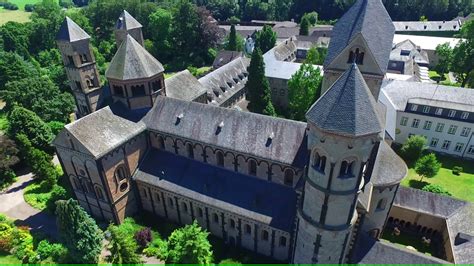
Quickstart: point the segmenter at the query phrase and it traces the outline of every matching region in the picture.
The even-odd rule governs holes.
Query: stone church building
[[[384,107],[377,101],[382,79],[386,72],[395,28],[380,0],[358,0],[335,26],[325,66],[324,93],[306,114],[307,123],[260,115],[219,106],[216,100],[209,101],[208,89],[186,71],[171,80],[165,80],[163,65],[143,48],[141,25],[125,10],[116,24],[117,52],[105,74],[109,85],[101,87],[94,57],[89,44],[90,37],[70,19],[66,18],[58,34],[57,40],[76,101],[78,120],[66,126],[54,141],[61,164],[74,189],[75,195],[83,208],[98,219],[119,223],[126,217],[144,211],[152,213],[158,217],[181,224],[188,224],[195,220],[204,228],[227,242],[284,262],[301,263],[357,263],[362,256],[366,262],[377,263],[384,259],[375,251],[383,249],[385,255],[406,254],[394,262],[415,261],[422,263],[439,263],[436,259],[419,253],[404,251],[392,245],[379,241],[401,181],[407,175],[407,167],[384,140]],[[229,78],[228,85],[242,98],[242,85],[248,75],[244,67],[239,66],[220,76],[206,79],[206,84],[221,84],[219,78]],[[376,242],[366,249],[368,238]]]

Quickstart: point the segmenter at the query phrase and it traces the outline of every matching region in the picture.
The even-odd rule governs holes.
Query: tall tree
[[[31,33],[31,24],[25,23],[21,23],[10,21],[0,27],[0,37],[3,42],[3,51],[14,52],[26,58],[30,56],[28,48],[29,44],[29,37]]]
[[[421,156],[426,148],[426,138],[422,136],[418,135],[414,135],[410,137],[409,137],[403,145],[400,151],[403,158],[409,162],[412,163],[416,162]]]
[[[232,24],[230,29],[229,42],[228,40],[227,50],[233,51],[237,51],[237,36],[235,26],[236,25]]]
[[[270,86],[268,80],[265,76],[265,68],[262,53],[259,48],[255,48],[253,52],[251,61],[248,70],[249,74],[248,81],[246,85],[247,89],[247,100],[249,100],[248,109],[252,112],[263,114],[265,109],[267,112],[271,112],[272,107],[270,107],[271,103],[271,97]],[[274,115],[270,113],[269,115]]]
[[[170,50],[171,50],[170,37],[172,18],[171,12],[162,8],[160,8],[150,15],[150,26],[155,30],[151,32],[151,37],[153,41],[153,45],[154,49],[152,51],[156,58],[159,58],[160,60],[167,59],[171,55]]]
[[[460,82],[462,87],[465,87],[470,81],[474,81],[474,24],[474,20],[470,20],[464,24],[461,30],[461,35],[462,39],[453,50],[453,57],[451,63],[451,68],[455,75],[456,79]]]
[[[13,81],[25,78],[30,78],[39,75],[39,69],[30,62],[25,60],[24,58],[13,52],[8,52],[0,51],[0,90],[4,89],[6,82]]]
[[[304,121],[306,113],[313,103],[320,97],[321,91],[322,77],[319,68],[305,63],[300,68],[291,78],[288,82],[288,114],[289,118],[300,121]]]
[[[70,256],[74,263],[97,263],[102,247],[103,234],[95,222],[82,208],[77,201],[71,199],[67,200],[61,200],[56,202],[56,210],[57,222],[59,234],[63,242],[68,249]]]
[[[108,259],[108,261],[114,264],[138,264],[142,263],[140,256],[136,253],[138,246],[134,239],[132,235],[128,235],[123,231],[119,230],[118,226],[111,225],[106,229],[110,234],[110,238],[109,249],[111,253]]]
[[[309,34],[309,25],[310,23],[308,17],[304,16],[303,17],[300,24],[300,28],[299,35],[308,36]]]
[[[18,155],[18,150],[14,141],[13,141],[4,135],[0,135],[0,190],[8,185],[14,181],[15,174],[11,168],[15,165],[20,161]]]
[[[265,53],[274,47],[276,43],[276,34],[269,25],[264,25],[263,29],[262,30],[257,32],[256,37],[256,42],[255,47],[259,48],[263,54]]]
[[[437,73],[441,78],[441,81],[447,72],[448,73],[451,66],[452,59],[453,53],[453,49],[451,48],[449,43],[443,43],[445,44],[438,45],[436,48],[435,54],[437,55],[439,59],[438,63],[434,68]]]
[[[415,169],[416,173],[421,177],[420,180],[422,182],[424,177],[429,178],[431,178],[435,176],[439,171],[441,167],[441,163],[439,163],[434,153],[429,154],[422,157],[416,162]]]
[[[171,234],[168,240],[168,246],[169,250],[168,259],[170,263],[202,264],[208,265],[211,264],[213,255],[210,244],[207,238],[209,233],[205,231],[204,232],[195,220],[192,225],[187,225],[183,228],[177,229]]]

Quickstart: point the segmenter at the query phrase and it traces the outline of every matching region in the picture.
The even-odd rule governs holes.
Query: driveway
[[[54,238],[57,238],[57,230],[55,217],[46,213],[33,208],[24,201],[23,194],[23,189],[33,181],[31,172],[18,177],[18,181],[13,184],[8,188],[0,193],[0,212],[15,220],[16,224],[29,226],[34,231],[40,231]]]

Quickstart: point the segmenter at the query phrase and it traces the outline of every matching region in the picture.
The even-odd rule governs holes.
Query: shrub
[[[242,263],[237,261],[233,259],[226,259],[222,260],[219,264],[220,265],[242,265]]]
[[[152,240],[152,234],[150,228],[146,227],[148,228],[144,228],[139,231],[135,233],[135,240],[137,243],[142,249],[146,247]]]
[[[4,252],[8,252],[12,249],[13,245],[13,229],[9,224],[5,223],[0,223],[0,251]]]
[[[17,5],[12,3],[7,2],[3,4],[4,9],[11,10],[17,10],[19,9]]]
[[[24,8],[26,12],[33,12],[34,8],[34,4],[26,4]]]
[[[65,258],[67,253],[67,249],[61,244],[57,243],[51,243],[47,240],[43,240],[39,242],[36,252],[40,261],[43,261],[47,259],[47,258],[51,258],[54,262],[61,262]]]
[[[148,246],[148,247],[143,250],[143,252],[146,256],[151,257],[155,257],[159,259],[164,261],[167,259],[168,255],[168,242],[159,238],[155,238]]]
[[[452,173],[455,175],[460,175],[463,171],[463,167],[459,166],[454,166],[452,170]]]
[[[447,190],[443,187],[439,185],[435,184],[427,184],[429,185],[425,185],[422,189],[424,191],[438,194],[451,196],[452,194]]]
[[[28,229],[28,228],[19,227],[14,229],[13,234],[13,253],[19,260],[28,261],[29,261],[30,258],[34,258],[36,255],[33,249],[33,238]]]
[[[46,209],[52,213],[54,213],[56,209],[56,201],[60,200],[64,200],[67,199],[67,195],[66,190],[62,187],[58,185],[54,185],[54,186],[51,192],[51,195],[46,204]]]

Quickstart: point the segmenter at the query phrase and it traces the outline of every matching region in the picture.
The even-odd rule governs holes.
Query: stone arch
[[[69,178],[70,182],[75,190],[83,191],[82,184],[81,184],[79,179],[75,176],[73,175],[69,175]]]
[[[393,217],[389,217],[388,219],[388,223],[393,223]]]
[[[286,168],[284,172],[284,184],[289,186],[293,186],[295,174],[294,170],[290,168]]]
[[[327,168],[328,154],[324,151],[320,149],[313,149],[311,156],[311,164],[314,169],[324,174]]]
[[[75,156],[74,155],[71,159],[73,166],[77,175],[80,176],[84,177],[87,176],[83,162],[79,157]]]
[[[175,142],[175,146],[177,147],[176,154],[178,154],[182,156],[186,156],[185,143],[185,141],[181,139],[176,139]]]
[[[90,160],[86,160],[85,165],[86,171],[90,177],[90,178],[96,182],[100,180],[100,175],[97,168],[96,163]]]
[[[357,168],[358,159],[354,156],[350,156],[345,158],[339,163],[339,167],[338,176],[341,178],[350,178],[355,177],[358,169]]]
[[[257,176],[258,165],[256,160],[252,158],[249,158],[248,161],[248,175],[255,176]]]
[[[226,166],[225,165],[225,157],[224,152],[220,150],[216,150],[214,154],[215,154],[216,160],[216,165],[222,167]]]
[[[187,157],[193,159],[194,159],[195,155],[194,154],[194,148],[192,143],[190,142],[185,142],[186,152]]]
[[[101,200],[105,200],[105,196],[104,192],[100,186],[96,185],[94,186],[96,197]]]
[[[383,198],[378,201],[376,209],[380,211],[383,210],[385,210],[387,203],[387,199],[385,198]]]

